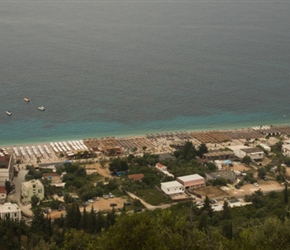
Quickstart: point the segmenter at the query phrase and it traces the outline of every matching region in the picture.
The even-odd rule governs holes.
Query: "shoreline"
[[[187,128],[172,130],[166,128],[158,130],[150,131],[137,131],[134,133],[130,132],[126,133],[120,133],[117,135],[112,133],[100,134],[96,133],[93,135],[78,136],[74,137],[74,136],[55,137],[50,137],[50,139],[39,139],[4,143],[0,142],[0,147],[28,146],[37,145],[42,145],[47,144],[51,142],[70,141],[77,140],[84,140],[90,138],[99,138],[112,137],[120,139],[121,138],[129,138],[146,137],[147,134],[153,134],[171,132],[198,132],[221,131],[231,131],[247,129],[251,129],[256,126],[289,126],[289,123],[273,123],[271,124],[250,125],[242,124],[232,124],[228,126],[213,126],[205,127],[202,129],[197,127],[195,128]]]

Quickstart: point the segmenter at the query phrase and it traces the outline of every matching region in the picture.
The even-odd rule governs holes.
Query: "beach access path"
[[[25,180],[25,175],[27,174],[28,170],[21,169],[18,174],[18,176],[14,177],[13,182],[15,186],[15,193],[14,193],[11,195],[9,195],[8,199],[17,203],[22,212],[24,216],[28,217],[32,217],[33,215],[32,211],[31,210],[31,204],[23,204],[21,201],[21,190],[22,182],[26,181]]]

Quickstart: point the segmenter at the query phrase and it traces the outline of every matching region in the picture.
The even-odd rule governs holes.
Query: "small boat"
[[[6,111],[6,114],[9,116],[13,115],[12,114],[12,112],[10,111]]]
[[[28,98],[24,98],[24,101],[28,103],[30,102],[30,99]]]
[[[45,111],[45,108],[43,106],[40,106],[39,105],[38,110],[42,111]]]

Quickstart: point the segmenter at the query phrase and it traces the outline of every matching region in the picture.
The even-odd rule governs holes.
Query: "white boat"
[[[13,115],[12,114],[12,112],[10,111],[6,111],[6,114],[9,116]]]
[[[24,101],[28,103],[29,101],[30,103],[30,99],[28,98],[24,98]]]
[[[38,110],[42,111],[45,111],[45,108],[43,106],[40,106],[39,105]]]

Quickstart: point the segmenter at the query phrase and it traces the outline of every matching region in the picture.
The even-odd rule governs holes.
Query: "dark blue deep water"
[[[134,135],[162,131],[193,130],[243,127],[276,124],[290,124],[290,1],[177,1],[109,1],[24,1],[0,1],[0,146],[26,142],[41,142],[57,140],[107,136]],[[36,109],[42,104],[47,110],[42,112]],[[9,118],[5,113],[6,109],[12,111],[13,115]],[[23,101],[24,96],[32,99],[29,104]]]

